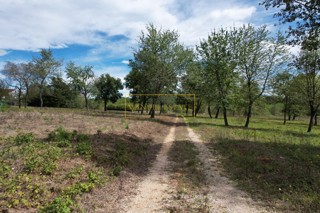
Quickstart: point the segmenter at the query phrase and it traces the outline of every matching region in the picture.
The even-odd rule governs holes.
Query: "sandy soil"
[[[194,142],[200,153],[199,158],[204,164],[208,186],[207,191],[208,202],[210,205],[210,212],[231,212],[238,213],[242,212],[244,213],[248,212],[252,213],[257,212],[270,212],[265,209],[251,199],[247,194],[242,191],[238,190],[234,185],[228,178],[221,175],[221,170],[218,166],[218,158],[212,155],[210,151],[196,133],[188,126],[187,128],[190,139]]]
[[[218,167],[218,158],[212,155],[206,146],[195,132],[188,126],[184,129],[187,130],[186,135],[196,146],[199,151],[199,158],[203,163],[205,169],[206,183],[206,187],[201,187],[201,193],[197,195],[202,201],[206,200],[209,207],[209,212],[228,212],[232,213],[263,212],[269,212],[261,204],[254,201],[245,193],[236,188],[234,184],[226,177],[222,175],[221,168]],[[177,193],[173,191],[175,187],[171,185],[174,180],[170,180],[170,175],[168,172],[168,168],[170,164],[167,158],[167,153],[175,138],[175,126],[172,126],[169,133],[163,142],[163,146],[158,155],[149,173],[138,185],[136,189],[136,194],[126,199],[126,202],[123,206],[120,212],[136,213],[149,212],[169,212],[164,209],[165,202],[171,199],[175,199],[171,196]],[[190,201],[195,199],[193,197]]]
[[[144,179],[143,181],[138,184],[137,191],[137,195],[133,196],[130,203],[124,207],[124,208],[121,212],[135,213],[138,212],[163,212],[162,205],[163,200],[169,197],[170,183],[169,178],[169,174],[167,170],[168,164],[167,154],[174,140],[175,130],[175,126],[172,126],[169,133],[163,141],[163,145],[148,175]],[[175,121],[176,122],[178,118],[176,118]]]

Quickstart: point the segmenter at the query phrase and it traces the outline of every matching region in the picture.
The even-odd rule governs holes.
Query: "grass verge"
[[[253,198],[258,198],[267,201],[272,206],[281,211],[314,212],[320,211],[320,145],[319,140],[320,132],[316,127],[311,134],[305,133],[306,125],[301,121],[290,122],[288,125],[282,125],[280,119],[262,118],[253,120],[249,129],[244,129],[239,125],[243,123],[241,118],[231,118],[229,122],[238,124],[230,127],[223,127],[223,119],[209,119],[201,118],[187,118],[190,125],[207,141],[211,151],[221,155],[221,161],[225,170],[230,177],[237,182],[240,188],[250,193]]]

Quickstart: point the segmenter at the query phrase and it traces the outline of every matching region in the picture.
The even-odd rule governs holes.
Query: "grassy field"
[[[309,212],[317,212],[320,208],[320,131],[319,127],[315,127],[312,133],[306,133],[307,121],[303,119],[295,121],[289,121],[287,125],[283,125],[281,118],[253,118],[249,129],[243,129],[244,118],[240,117],[230,118],[229,122],[234,126],[226,127],[223,126],[223,119],[213,119],[202,117],[193,118],[189,116],[187,119],[191,127],[197,131],[208,144],[212,152],[221,156],[221,163],[227,175],[237,182],[240,188],[250,193],[254,199],[262,199],[277,210],[284,211]]]
[[[69,212],[73,211],[80,212],[93,211],[107,205],[110,211],[117,211],[117,203],[109,203],[122,193],[127,194],[127,185],[134,185],[139,179],[145,175],[161,146],[162,138],[166,135],[169,127],[166,122],[170,123],[170,117],[163,120],[164,124],[159,122],[149,121],[149,118],[139,116],[139,120],[135,120],[133,116],[124,123],[122,113],[61,109],[45,109],[29,108],[25,110],[18,110],[13,108],[8,111],[0,114],[0,212]],[[125,188],[119,191],[119,187]],[[106,208],[101,211],[107,212]]]

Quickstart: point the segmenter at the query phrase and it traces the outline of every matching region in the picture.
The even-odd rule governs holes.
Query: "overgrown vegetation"
[[[83,194],[91,192],[95,188],[101,186],[112,176],[119,176],[122,170],[133,165],[139,167],[136,163],[140,163],[146,160],[136,160],[147,156],[147,147],[150,142],[140,143],[140,139],[135,139],[135,143],[130,144],[122,140],[118,142],[118,138],[113,138],[110,143],[109,137],[105,137],[103,140],[95,141],[95,145],[101,149],[112,149],[110,153],[103,153],[104,162],[96,160],[103,157],[92,146],[92,138],[88,135],[84,134],[80,134],[76,131],[68,131],[62,127],[58,127],[55,131],[50,132],[45,140],[39,140],[31,133],[20,133],[16,137],[1,139],[0,142],[1,149],[0,156],[0,211],[7,211],[10,209],[36,209],[40,212],[63,212],[82,211],[77,203],[77,198]]]
[[[270,204],[283,211],[291,211],[314,212],[318,211],[320,207],[320,180],[320,146],[318,139],[320,135],[320,131],[316,128],[313,134],[305,133],[302,120],[289,122],[286,126],[282,125],[282,121],[277,119],[267,118],[253,119],[251,130],[242,128],[240,125],[244,118],[233,118],[233,123],[239,124],[228,128],[223,126],[222,119],[212,120],[204,118],[188,118],[191,127],[195,128],[209,144],[212,152],[220,154],[223,166],[230,177],[238,183],[239,187],[251,193],[254,198],[258,198],[270,201]]]

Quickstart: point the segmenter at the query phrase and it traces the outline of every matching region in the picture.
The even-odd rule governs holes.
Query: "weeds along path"
[[[171,128],[168,135],[164,139],[162,147],[156,159],[151,168],[149,173],[143,181],[138,184],[137,190],[137,194],[132,198],[130,202],[125,208],[127,209],[122,212],[135,213],[158,212],[162,212],[163,210],[162,200],[168,197],[168,191],[171,189],[169,181],[170,180],[168,170],[167,172],[168,160],[167,155],[170,148],[172,144],[175,139],[175,130],[176,128],[174,124]],[[175,118],[174,122],[177,122],[178,118]]]
[[[209,150],[203,142],[195,132],[187,125],[188,134],[191,141],[193,141],[197,148],[199,152],[199,159],[203,162],[205,169],[206,180],[208,185],[207,192],[207,197],[210,208],[210,212],[227,212],[242,213],[251,212],[249,213],[258,212],[271,212],[266,210],[253,200],[245,193],[236,188],[233,184],[228,178],[221,175],[221,169],[217,166],[218,162],[217,157],[213,156]]]

